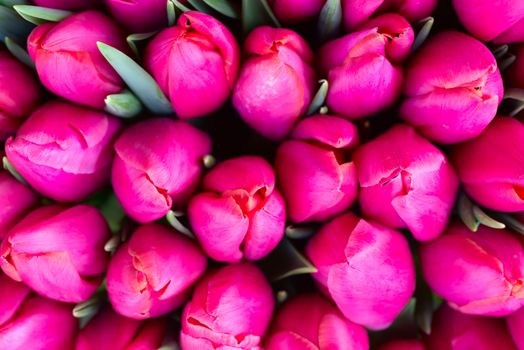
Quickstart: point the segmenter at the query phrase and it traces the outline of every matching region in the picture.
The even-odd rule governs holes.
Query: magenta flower
[[[266,256],[277,245],[284,235],[285,219],[285,204],[281,195],[275,187],[275,175],[270,164],[262,158],[253,156],[243,156],[222,162],[209,172],[204,179],[203,184],[204,192],[198,194],[191,199],[188,208],[188,214],[193,230],[205,252],[212,258],[218,261],[237,262],[244,257],[249,260],[257,260]]]
[[[47,299],[30,293],[30,290],[24,284],[14,281],[0,272],[0,348],[12,350],[34,349],[39,350],[57,350],[72,349],[78,326],[77,322],[72,313],[72,306]]]
[[[297,23],[311,20],[319,14],[326,1],[327,0],[269,0],[269,1],[276,16],[279,20],[285,23]]]
[[[267,329],[273,313],[274,303],[271,287],[263,275],[254,265],[244,262],[223,267],[208,274],[198,283],[191,301],[185,306],[182,318],[182,328],[180,338],[181,350],[201,350],[230,349],[261,350],[260,343]]]
[[[135,231],[130,240],[122,245],[111,259],[107,274],[107,288],[109,299],[114,310],[124,316],[136,319],[142,319],[160,316],[170,312],[183,303],[188,295],[189,289],[200,277],[205,271],[207,262],[206,257],[195,243],[170,228],[154,223],[141,226]]]
[[[109,348],[113,350],[156,350],[160,348],[163,342],[167,326],[165,319],[156,319],[143,321],[139,321],[124,317],[114,312],[111,308],[107,307],[97,313],[97,314],[85,327],[81,329],[77,337],[75,350],[99,350]]]
[[[113,144],[121,127],[121,123],[116,119],[102,112],[89,109],[61,101],[50,101],[38,109],[20,128],[15,138],[9,138],[6,143],[6,154],[9,160],[29,184],[36,190],[42,194],[58,201],[68,202],[81,200],[103,187],[109,180],[111,162],[113,157]]]
[[[271,332],[267,338],[265,349],[270,350],[343,350],[347,349],[356,350],[369,350],[368,336],[364,328],[348,320],[331,304],[318,294],[305,294],[297,297],[285,303],[278,312],[272,324]]]
[[[0,52],[0,142],[5,141],[9,136],[14,135],[26,117],[34,111],[40,102],[41,96],[41,89],[36,79],[28,68],[6,52]]]
[[[479,315],[498,316],[505,316],[515,311],[524,305],[524,249],[519,239],[506,230],[497,230],[482,226],[474,233],[461,223],[452,223],[444,235],[421,246],[420,251],[421,265],[424,277],[432,289],[443,298],[448,301],[449,305],[463,313]]]
[[[356,119],[369,116],[389,107],[397,100],[401,93],[403,81],[403,70],[400,64],[406,58],[410,51],[414,36],[413,30],[407,21],[398,14],[386,14],[372,20],[359,31],[344,36],[327,43],[320,50],[319,55],[320,71],[328,77],[329,87],[326,103],[331,112],[350,119]]]
[[[164,0],[135,0],[131,1],[113,0],[104,0],[104,2],[108,8],[112,16],[124,26],[134,33],[144,33],[153,31],[168,26],[167,19],[168,19],[166,1]]]
[[[5,273],[14,280],[23,282],[42,296],[59,301],[75,303],[86,301],[96,290],[102,281],[108,262],[108,256],[104,249],[104,245],[110,237],[108,228],[105,219],[96,208],[85,205],[78,205],[67,209],[58,205],[51,205],[34,210],[9,231],[0,248],[0,266]]]
[[[154,221],[166,215],[173,205],[184,204],[198,185],[203,167],[203,157],[211,152],[211,143],[209,137],[203,132],[184,122],[165,118],[157,118],[143,121],[127,128],[115,144],[116,156],[113,163],[112,174],[112,183],[115,193],[127,214],[136,221],[143,223]]]
[[[312,68],[313,54],[306,41],[292,30],[263,26],[255,29],[249,34],[244,43],[244,51],[247,57],[243,64],[240,74],[233,93],[233,105],[245,122],[263,136],[276,141],[284,139],[291,130],[296,121],[307,111],[314,93],[315,83],[315,73]]]
[[[524,3],[519,0],[491,1],[490,0],[453,0],[453,4],[456,12],[461,22],[471,34],[484,41],[493,41],[496,43],[506,43],[519,42],[524,40]]]
[[[413,128],[406,125],[397,125],[375,139],[360,147],[354,154],[354,160],[361,188],[359,198],[362,211],[365,216],[393,228],[408,228],[416,239],[422,241],[434,239],[442,233],[448,222],[454,203],[458,187],[458,180],[455,172],[441,151],[416,133]]]
[[[285,198],[290,219],[295,222],[314,221],[324,221],[348,209],[354,201],[357,195],[358,187],[354,163],[350,161],[349,151],[357,145],[359,141],[357,128],[350,122],[341,118],[332,116],[316,115],[300,121],[294,129],[291,136],[292,140],[282,143],[276,152],[275,167],[279,186]]]
[[[519,350],[524,350],[524,334],[522,331],[524,328],[524,308],[522,308],[510,315],[506,319],[506,323],[512,338],[518,349]]]
[[[503,96],[503,88],[501,76],[494,57],[487,47],[477,40],[463,33],[448,30],[429,39],[412,60],[406,72],[406,79],[404,93],[407,97],[401,106],[400,113],[402,118],[417,128],[420,133],[429,139],[445,144],[461,142],[478,136],[493,119]]]
[[[146,68],[153,76],[170,100],[177,115],[183,119],[198,117],[214,112],[224,104],[229,97],[238,74],[240,59],[239,47],[233,35],[224,25],[214,18],[204,13],[190,11],[182,14],[178,20],[177,25],[161,31],[148,45],[144,54],[144,64]]]
[[[54,8],[58,9],[75,11],[84,10],[96,7],[100,2],[99,0],[33,0],[34,4],[40,6],[50,8]]]
[[[411,298],[415,288],[415,269],[413,259],[406,239],[401,233],[372,222],[361,219],[350,212],[336,218],[324,225],[317,234],[310,239],[306,248],[307,255],[318,270],[313,276],[324,293],[331,297],[345,317],[354,322],[374,330],[384,329],[391,324]]]
[[[20,221],[28,212],[31,209],[38,204],[39,199],[36,193],[13,177],[6,171],[0,171],[0,199],[0,227],[0,241],[4,238],[10,228]]]
[[[424,350],[426,349],[424,345],[421,341],[414,339],[406,340],[408,339],[404,340],[396,340],[390,341],[382,345],[377,349],[380,350]]]
[[[103,108],[105,104],[105,98],[109,95],[119,93],[123,90],[124,85],[121,79],[98,50],[97,43],[99,41],[125,52],[128,47],[123,33],[118,26],[102,13],[94,11],[88,11],[73,15],[58,23],[49,22],[36,27],[28,38],[28,51],[36,66],[37,72],[42,83],[46,88],[55,94],[76,103],[96,108]]]

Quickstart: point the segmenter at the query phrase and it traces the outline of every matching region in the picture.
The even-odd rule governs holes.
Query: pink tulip
[[[276,318],[273,322],[271,333],[267,339],[266,350],[343,350],[347,349],[356,350],[369,350],[368,336],[364,328],[348,320],[332,305],[318,294],[306,294],[295,298],[284,304],[277,314]]]
[[[38,203],[39,197],[30,188],[21,183],[5,171],[0,171],[0,237],[0,241],[4,238],[10,228],[20,221],[24,215]]]
[[[413,339],[411,340],[397,340],[391,341],[382,345],[377,349],[379,350],[424,350],[426,349],[424,345],[421,341]]]
[[[72,306],[47,299],[30,293],[29,289],[23,284],[12,280],[8,277],[0,273],[0,349],[13,350],[57,350],[72,349],[77,329],[77,322],[72,313]]]
[[[109,179],[111,162],[113,157],[113,144],[122,124],[117,120],[100,111],[96,111],[61,101],[50,101],[35,111],[19,130],[15,138],[9,138],[6,143],[6,153],[9,160],[29,184],[40,193],[55,200],[65,202],[80,201],[106,185]]]
[[[123,82],[99,51],[96,42],[102,42],[123,51],[128,51],[128,46],[123,33],[118,26],[102,13],[94,11],[88,11],[73,15],[58,23],[49,22],[36,27],[28,38],[28,51],[36,66],[37,72],[43,85],[53,93],[76,103],[96,108],[103,108],[105,104],[105,98],[109,95],[119,93],[123,90]]]
[[[319,60],[321,72],[328,77],[329,87],[326,103],[330,111],[350,119],[356,119],[369,116],[390,107],[401,95],[403,80],[403,70],[401,64],[410,52],[414,37],[413,29],[404,18],[396,14],[386,14],[373,20],[359,31],[344,36],[327,43],[319,50]]]
[[[313,54],[306,41],[292,30],[263,26],[255,29],[249,34],[244,44],[244,51],[247,57],[242,66],[239,78],[234,89],[232,102],[241,117],[248,125],[267,138],[278,141],[284,139],[291,130],[296,121],[307,111],[313,97],[315,86],[315,73],[312,68]]]
[[[506,0],[502,1],[482,0],[453,0],[453,4],[456,12],[461,22],[471,34],[484,41],[489,41],[493,40],[496,43],[508,43],[524,41],[524,3],[520,0]]]
[[[507,317],[506,322],[510,333],[514,342],[519,350],[524,350],[524,331],[523,333],[524,325],[524,307]]]
[[[444,304],[435,314],[433,319],[432,326],[431,335],[425,339],[426,346],[428,350],[515,350],[517,350],[502,319],[466,315],[453,310]]]
[[[105,219],[96,208],[85,205],[78,205],[67,209],[58,205],[51,205],[34,210],[9,231],[0,248],[0,266],[5,273],[14,280],[23,282],[42,296],[59,301],[75,303],[86,301],[96,290],[102,281],[107,266],[108,256],[104,249],[104,245],[110,237]]]
[[[350,161],[349,151],[357,145],[359,141],[357,128],[350,122],[341,118],[332,116],[317,115],[305,119],[298,123],[291,135],[292,140],[284,142],[278,149],[275,160],[275,168],[279,186],[287,203],[288,215],[293,222],[316,221],[324,221],[348,209],[354,201],[357,195],[358,187],[354,163]]]
[[[76,345],[75,350],[99,350],[103,349],[120,350],[156,350],[161,347],[166,331],[166,319],[160,319],[148,320],[142,322],[121,316],[109,308],[106,308],[101,311],[80,331],[76,340]]]
[[[332,298],[344,316],[353,322],[374,330],[387,328],[399,314],[412,296],[415,288],[415,267],[407,241],[401,233],[360,218],[351,213],[347,213],[336,218],[323,226],[317,234],[310,239],[306,248],[306,253],[318,270],[313,276],[323,292]]]
[[[354,154],[354,160],[361,188],[359,199],[363,215],[390,227],[397,228],[408,228],[416,239],[422,241],[434,239],[442,233],[448,222],[454,203],[458,187],[458,180],[455,172],[441,151],[416,133],[413,128],[406,125],[397,125],[375,139],[360,147]]]
[[[461,142],[478,136],[493,119],[503,96],[503,88],[501,76],[494,57],[487,47],[475,39],[463,33],[448,30],[429,39],[411,61],[406,73],[406,79],[404,91],[406,98],[401,107],[400,112],[402,118],[417,128],[420,133],[430,139],[445,144]]]
[[[135,231],[130,240],[122,245],[111,259],[107,274],[107,289],[110,301],[115,311],[124,316],[136,319],[142,319],[160,316],[169,313],[184,302],[187,296],[188,289],[196,282],[205,271],[207,262],[206,258],[197,245],[187,238],[167,227],[154,223],[141,226]]]
[[[192,299],[185,307],[182,317],[182,328],[180,338],[181,350],[223,350],[230,349],[261,350],[260,343],[267,329],[273,313],[274,303],[271,287],[263,275],[254,265],[245,262],[223,267],[210,273],[201,280],[197,286]]]
[[[164,0],[136,0],[132,1],[112,0],[103,0],[114,18],[118,20],[124,26],[135,33],[141,33],[150,32],[168,26],[167,19],[168,19],[166,1]]]
[[[451,158],[466,192],[470,196],[481,205],[494,210],[513,212],[524,211],[524,125],[517,120],[507,117],[497,117],[480,136],[466,143],[456,146],[451,153]]]
[[[319,14],[326,1],[327,0],[271,0],[269,1],[277,18],[284,23],[297,23],[311,20]]]
[[[192,198],[188,208],[188,214],[193,230],[205,252],[212,258],[218,261],[233,262],[238,262],[244,257],[249,260],[257,260],[263,258],[272,251],[283,237],[286,217],[284,200],[279,192],[275,187],[275,175],[270,164],[262,158],[253,156],[244,156],[225,161],[213,168],[206,176],[203,183],[204,191]]]
[[[127,214],[136,221],[143,223],[154,221],[166,215],[173,205],[184,204],[198,185],[203,168],[202,158],[211,152],[211,143],[209,138],[206,134],[184,122],[165,118],[157,118],[144,121],[127,128],[117,141],[115,145],[116,156],[113,163],[112,174],[112,183],[115,193]]]
[[[34,4],[40,6],[50,8],[54,8],[58,9],[75,11],[84,10],[88,9],[93,8],[99,4],[99,0],[33,0]]]
[[[524,249],[519,239],[506,230],[496,230],[481,225],[475,234],[462,224],[457,222],[451,224],[444,235],[433,241],[426,243],[420,248],[421,264],[424,277],[434,292],[447,300],[450,306],[464,313],[470,314],[494,316],[505,316],[515,311],[524,305]]]
[[[342,0],[343,19],[345,27],[347,31],[353,31],[367,21],[377,13],[390,12],[398,13],[413,23],[417,22],[431,15],[437,4],[438,0]]]
[[[198,117],[214,112],[224,104],[229,97],[238,74],[240,59],[239,47],[233,35],[224,25],[214,18],[203,13],[190,11],[182,14],[178,20],[177,25],[164,30],[157,35],[147,46],[144,56],[144,64],[146,68],[153,76],[170,100],[177,115],[183,119]]]
[[[6,52],[0,52],[0,142],[5,141],[9,136],[14,135],[25,118],[36,109],[40,101],[41,95],[41,89],[35,77],[24,65]]]

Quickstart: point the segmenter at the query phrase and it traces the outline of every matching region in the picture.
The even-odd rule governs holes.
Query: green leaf
[[[36,70],[35,65],[33,61],[31,59],[28,53],[19,45],[13,40],[9,37],[5,37],[4,43],[11,54],[21,62],[23,63],[34,70],[35,68]]]
[[[214,15],[215,13],[215,11],[205,3],[201,0],[187,0],[189,4],[190,4],[194,7],[193,8],[200,12],[205,13],[210,15]]]
[[[147,72],[136,62],[120,51],[108,45],[101,42],[96,42],[101,53],[122,78],[131,90],[151,112],[158,114],[173,114],[172,106],[163,93],[158,85],[148,72]]]
[[[473,207],[473,214],[479,223],[485,226],[496,229],[503,229],[506,227],[505,224],[494,219],[487,214],[479,207],[475,205]]]
[[[342,23],[342,9],[340,0],[327,0],[320,13],[317,26],[318,34],[321,41],[326,41],[334,37],[339,33]]]
[[[28,36],[33,29],[34,25],[26,21],[22,18],[13,10],[4,6],[0,6],[0,41],[4,42],[6,36],[8,37],[16,42],[21,45],[25,45]]]
[[[176,11],[175,4],[172,0],[168,0],[166,5],[167,7],[167,15],[168,25],[169,27],[175,25],[176,21]]]
[[[7,6],[7,7],[11,7],[15,5],[25,5],[29,3],[27,0],[0,0],[0,5]]]
[[[490,214],[495,217],[501,222],[502,222],[509,228],[520,234],[524,234],[524,223],[523,223],[514,217],[509,213],[491,212]]]
[[[178,1],[179,0],[171,0],[171,1],[177,9],[178,9],[183,12],[191,11],[191,9]],[[176,22],[173,22],[173,26],[174,24]]]
[[[242,9],[241,13],[243,29],[245,34],[249,33],[253,29],[259,26],[266,25],[281,27],[280,23],[272,11],[266,0],[242,0]]]
[[[328,90],[329,85],[327,80],[324,79],[319,81],[320,85],[320,86],[313,99],[308,109],[307,114],[307,115],[311,115],[317,113],[324,104],[327,96]]]
[[[154,32],[142,33],[138,33],[129,35],[126,39],[128,44],[133,51],[135,53],[136,57],[140,57],[140,52],[137,45],[142,41],[149,39],[157,33],[157,31],[152,31]]]
[[[113,115],[123,118],[132,118],[138,115],[142,110],[142,106],[139,100],[128,90],[124,90],[124,91],[118,94],[114,94],[106,96],[105,101],[105,111]]]
[[[507,54],[509,50],[509,46],[506,44],[502,45],[500,45],[492,49],[492,53],[497,60],[501,59],[501,58]]]
[[[31,23],[38,25],[48,22],[57,22],[61,21],[69,16],[73,14],[73,12],[62,10],[48,8],[36,6],[28,5],[15,5],[13,7],[17,13],[26,20]]]
[[[212,8],[219,13],[225,16],[232,18],[238,18],[239,14],[237,9],[235,5],[229,0],[203,0],[208,6]]]
[[[193,233],[184,225],[180,222],[179,217],[183,216],[183,214],[171,210],[167,213],[166,218],[170,225],[178,231],[183,234],[190,238],[195,239],[195,237]]]
[[[3,167],[6,170],[21,183],[27,185],[27,183],[20,173],[19,173],[5,155],[2,159]]]
[[[314,225],[290,225],[286,227],[285,232],[286,237],[290,238],[291,239],[306,239],[310,237],[318,230],[318,226]]]
[[[114,193],[110,193],[103,203],[99,206],[99,210],[105,218],[112,233],[116,233],[120,231],[125,215],[125,213],[118,200]]]
[[[473,208],[474,204],[464,193],[460,193],[458,199],[458,212],[459,216],[464,224],[473,232],[477,232],[480,223],[475,216],[473,212]]]
[[[420,28],[417,34],[416,34],[412,48],[412,52],[414,52],[418,50],[423,44],[425,42],[431,31],[434,23],[434,18],[432,17],[428,17],[419,21],[418,25]]]

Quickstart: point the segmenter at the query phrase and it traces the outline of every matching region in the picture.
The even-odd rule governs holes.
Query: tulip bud
[[[123,82],[99,51],[97,45],[99,41],[123,51],[127,51],[127,45],[123,32],[107,17],[103,14],[95,11],[88,11],[73,15],[58,23],[49,22],[36,27],[28,38],[28,51],[36,66],[37,72],[42,83],[47,89],[57,95],[77,103],[95,108],[103,108],[105,104],[105,99],[108,95],[120,93],[123,89]]]
[[[84,10],[95,7],[99,4],[99,0],[33,0],[34,4],[38,6],[50,8],[54,8],[58,9],[75,11]]]
[[[294,129],[291,136],[292,140],[282,143],[278,149],[275,160],[275,168],[279,186],[287,203],[288,215],[293,222],[316,221],[324,221],[348,209],[354,201],[357,195],[358,187],[354,163],[349,160],[349,151],[357,145],[359,141],[357,128],[350,122],[341,118],[332,116],[316,115],[305,119],[299,122]]]
[[[457,222],[451,224],[444,235],[421,246],[420,251],[422,269],[424,277],[431,288],[448,302],[450,306],[464,313],[491,316],[505,316],[515,311],[524,305],[524,250],[520,241],[508,231],[489,228],[485,226],[480,226],[477,232],[473,233],[465,226]]]
[[[42,296],[59,301],[75,303],[86,301],[96,290],[102,281],[108,260],[107,254],[104,250],[104,245],[109,238],[109,230],[104,218],[96,208],[85,205],[78,205],[67,209],[58,205],[51,205],[34,210],[9,231],[0,248],[0,266],[5,273],[14,280],[23,282]]]
[[[295,32],[288,29],[276,28],[264,26],[255,29],[249,34],[244,44],[244,50],[247,58],[243,64],[238,81],[234,89],[232,103],[245,122],[263,136],[273,140],[283,140],[291,130],[294,124],[307,110],[311,102],[315,86],[315,73],[312,68],[313,54],[306,41]]]
[[[372,222],[361,219],[350,212],[336,218],[324,225],[316,235],[311,238],[306,247],[306,253],[318,270],[313,276],[323,292],[331,297],[345,317],[354,322],[374,330],[384,329],[391,324],[411,298],[415,288],[415,269],[413,259],[406,239],[401,233]]]
[[[0,142],[5,141],[9,136],[14,135],[17,130],[27,116],[34,111],[38,105],[40,100],[41,90],[36,79],[26,67],[6,52],[0,52]]]
[[[147,120],[133,125],[126,129],[115,144],[116,157],[113,162],[112,175],[112,183],[115,193],[127,214],[136,221],[143,223],[154,221],[166,215],[173,205],[184,204],[198,185],[203,168],[202,158],[211,152],[211,143],[209,138],[206,134],[184,122],[165,118],[156,118]]]
[[[413,339],[411,340],[397,340],[391,341],[382,345],[377,349],[379,350],[424,350],[426,349],[424,345],[421,341]]]
[[[422,241],[434,239],[442,233],[448,222],[454,203],[458,187],[458,180],[455,172],[441,151],[416,133],[413,128],[406,125],[397,125],[375,139],[360,147],[354,154],[354,159],[361,188],[359,198],[362,211],[365,216],[393,228],[408,228],[416,239]]]
[[[72,306],[56,302],[30,293],[29,289],[23,284],[12,280],[8,277],[0,273],[0,349],[19,350],[29,349],[42,350],[57,350],[72,349],[77,329],[77,321],[72,314]]]
[[[224,25],[214,18],[204,13],[190,11],[182,14],[178,20],[177,25],[161,31],[147,46],[144,56],[144,64],[146,68],[153,76],[166,96],[170,99],[174,110],[179,117],[183,119],[198,117],[214,112],[224,104],[229,97],[238,74],[240,59],[239,47],[233,35]]]
[[[323,74],[328,76],[329,88],[326,102],[331,112],[350,119],[356,119],[369,116],[389,107],[397,100],[401,93],[403,81],[403,70],[400,64],[409,54],[414,38],[413,30],[407,21],[398,14],[386,14],[373,20],[361,30],[344,36],[327,43],[320,50],[320,68]]]
[[[411,62],[407,69],[404,93],[407,97],[399,110],[402,118],[417,128],[420,133],[431,140],[446,144],[461,142],[478,136],[493,119],[503,96],[503,88],[501,76],[494,57],[487,47],[475,39],[463,33],[448,30],[433,37],[420,49]]]
[[[185,306],[182,318],[182,328],[180,337],[181,349],[186,350],[242,349],[249,350],[261,350],[259,346],[271,319],[274,307],[274,302],[271,288],[264,276],[255,266],[250,263],[244,262],[223,267],[208,274],[200,281],[196,288],[191,301]]]
[[[4,238],[10,228],[20,221],[25,214],[32,208],[37,205],[39,198],[30,188],[21,183],[5,171],[0,171],[0,193],[2,194],[0,197],[0,241]]]
[[[453,4],[460,21],[471,34],[484,41],[493,41],[496,43],[508,43],[524,41],[524,3],[520,0],[507,0],[503,1],[481,0],[453,0]]]
[[[253,156],[244,156],[225,161],[214,168],[206,175],[203,182],[204,192],[194,196],[189,204],[188,213],[193,230],[205,252],[212,258],[218,261],[233,262],[238,262],[244,257],[250,260],[257,260],[264,257],[275,248],[284,235],[285,219],[285,204],[281,195],[275,187],[275,176],[271,165],[262,158]]]
[[[271,333],[267,339],[266,350],[307,350],[318,349],[343,350],[347,349],[356,350],[369,350],[368,336],[364,328],[348,320],[332,305],[318,294],[305,294],[285,303],[278,313],[273,323]]]
[[[524,210],[524,151],[524,125],[517,120],[507,117],[497,117],[478,138],[456,146],[451,153],[451,158],[466,192],[470,196],[481,205],[494,210],[502,211],[515,212]]]
[[[513,350],[517,350],[502,319],[466,315],[450,308],[446,305],[442,305],[440,309],[436,312],[433,318],[431,334],[425,340],[427,350],[492,350],[496,349]]]
[[[342,5],[344,25],[347,31],[353,31],[369,20],[372,17],[378,13],[391,12],[398,13],[413,23],[430,16],[437,5],[438,0],[368,0],[364,1],[360,0],[342,0]]]
[[[108,307],[99,312],[79,333],[76,342],[75,350],[98,350],[102,349],[121,350],[156,350],[161,347],[166,331],[166,319],[161,319],[147,320],[142,322],[121,316]]]
[[[524,308],[521,309],[508,316],[506,320],[507,325],[512,338],[518,349],[519,350],[524,350],[524,332],[522,331],[524,328]]]
[[[42,194],[55,200],[64,202],[79,201],[85,198],[101,188],[108,182],[113,154],[113,143],[122,124],[117,120],[100,111],[96,111],[61,101],[52,101],[47,103],[34,112],[19,130],[15,138],[9,138],[6,143],[6,156],[16,169],[33,188]]]
[[[152,32],[168,25],[167,20],[168,19],[166,1],[164,0],[137,0],[133,1],[111,0],[104,0],[104,2],[115,19],[116,19],[124,26],[134,33],[139,33]]]
[[[327,0],[270,0],[269,2],[272,6],[274,13],[279,20],[285,23],[297,23],[311,20],[319,14],[326,1]]]
[[[155,223],[151,223],[140,227],[135,231],[130,240],[122,245],[117,251],[111,260],[107,274],[107,288],[109,299],[115,311],[124,316],[136,319],[142,319],[160,316],[170,312],[183,303],[186,298],[188,289],[196,282],[205,271],[207,262],[206,258],[197,245],[187,238],[167,227]]]

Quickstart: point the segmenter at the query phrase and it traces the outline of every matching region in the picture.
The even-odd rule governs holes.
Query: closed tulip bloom
[[[23,282],[42,296],[59,301],[75,303],[86,301],[96,290],[102,281],[108,262],[108,255],[104,250],[104,246],[110,236],[106,221],[100,212],[94,207],[83,205],[66,208],[59,205],[51,205],[34,210],[9,231],[0,248],[0,265],[3,271],[14,280]]]
[[[198,117],[214,112],[224,104],[229,97],[238,74],[240,59],[240,54],[238,44],[232,33],[221,22],[206,14],[194,11],[190,11],[182,14],[178,20],[177,25],[163,30],[149,43],[144,54],[144,64],[146,68],[153,76],[162,90],[171,101],[174,110],[179,117],[183,119]]]
[[[69,202],[82,200],[104,186],[109,180],[111,163],[114,153],[112,147],[121,127],[120,121],[102,112],[89,109],[61,101],[50,101],[35,111],[19,130],[16,137],[8,139],[6,143],[6,156],[16,169],[33,188],[44,195],[58,201]]]
[[[344,25],[347,31],[353,31],[378,13],[391,12],[397,13],[401,15],[411,22],[414,23],[431,15],[437,4],[438,0],[355,0],[342,0],[343,19]]]
[[[261,350],[261,340],[267,329],[273,313],[274,303],[271,287],[259,269],[250,263],[244,262],[223,267],[208,274],[198,283],[191,301],[185,306],[182,318],[182,328],[180,338],[181,350],[213,350],[218,349],[223,350],[230,349]]]
[[[166,331],[166,327],[167,323],[165,319],[157,319],[142,321],[135,320],[121,316],[113,311],[111,308],[107,307],[97,313],[95,317],[89,321],[85,327],[81,329],[77,337],[75,350],[98,350],[102,349],[123,350],[156,350],[160,348],[163,342]]]
[[[492,316],[505,316],[515,311],[524,305],[524,249],[519,239],[508,231],[492,229],[484,226],[479,227],[478,231],[473,233],[465,226],[457,222],[450,225],[445,234],[437,239],[422,245],[420,249],[421,263],[423,274],[430,287],[439,295],[448,301],[449,305],[463,313]]]
[[[425,340],[427,350],[492,350],[496,349],[505,350],[517,350],[502,319],[467,315],[449,308],[447,305],[442,305],[438,311],[434,314],[432,325],[431,334]]]
[[[102,42],[125,52],[128,47],[123,33],[118,26],[102,13],[94,11],[88,11],[73,15],[60,22],[49,22],[36,27],[28,38],[28,52],[35,63],[38,75],[43,85],[53,93],[73,102],[99,109],[105,107],[105,99],[108,95],[120,93],[124,87],[123,81],[102,55],[97,46],[97,42]]]
[[[327,0],[270,0],[269,2],[272,6],[273,11],[277,18],[284,23],[298,23],[313,19],[315,17],[319,14],[326,1]]]
[[[351,213],[347,213],[336,218],[324,225],[316,235],[311,238],[306,247],[306,254],[318,270],[313,276],[324,293],[331,297],[345,317],[354,322],[374,330],[386,329],[399,314],[411,298],[415,288],[415,267],[408,243],[404,236],[399,232],[360,218]]]
[[[141,122],[127,128],[117,141],[115,145],[116,156],[113,163],[112,174],[112,183],[115,193],[127,214],[136,221],[143,223],[154,221],[166,215],[173,205],[184,204],[198,185],[203,168],[203,157],[211,152],[211,143],[209,137],[203,132],[184,122],[165,118],[156,118]]]
[[[408,228],[416,239],[420,241],[426,241],[438,237],[446,227],[454,204],[458,186],[458,180],[455,172],[443,153],[439,149],[417,134],[412,127],[405,125],[397,125],[375,139],[360,147],[354,154],[354,159],[360,185],[359,202],[364,215],[387,226],[395,228]]]
[[[14,135],[26,117],[34,111],[40,102],[41,94],[41,89],[36,78],[27,67],[6,52],[0,52],[0,142],[5,141],[9,136]]]
[[[33,0],[34,4],[43,7],[75,11],[84,10],[92,8],[98,5],[101,2],[98,0]]]
[[[19,350],[31,349],[38,350],[57,350],[72,349],[77,329],[77,322],[72,313],[72,306],[47,299],[31,293],[29,289],[24,284],[14,281],[0,272],[0,349]]]
[[[394,340],[386,343],[382,345],[377,349],[379,350],[425,350],[426,348],[422,342],[418,340],[414,339],[410,339],[412,340]]]
[[[510,212],[516,212],[524,210],[524,157],[524,125],[517,120],[507,117],[497,117],[478,138],[457,146],[452,150],[451,157],[464,188],[468,195],[481,205],[494,210]]]
[[[318,294],[305,294],[297,297],[285,303],[278,312],[272,326],[271,332],[267,339],[265,349],[270,350],[343,350],[347,349],[358,350],[369,350],[368,336],[364,328],[348,320],[331,304]]]
[[[503,88],[501,76],[494,57],[487,47],[477,40],[463,33],[448,30],[429,39],[412,60],[406,72],[406,79],[404,91],[406,99],[401,106],[400,113],[403,119],[417,128],[420,133],[431,140],[446,144],[461,142],[478,136],[492,120],[495,116],[503,95]]]
[[[330,110],[336,114],[351,119],[367,117],[391,106],[401,94],[403,81],[403,70],[400,64],[409,54],[414,38],[413,30],[407,21],[398,14],[386,14],[375,19],[359,31],[344,36],[327,43],[320,49],[319,60],[321,72],[328,77],[329,87],[326,103]]]
[[[130,240],[122,245],[111,259],[107,274],[107,288],[109,299],[114,310],[124,316],[136,319],[143,319],[160,316],[169,313],[184,302],[189,288],[196,282],[205,271],[207,262],[206,257],[196,244],[176,231],[156,223],[151,223],[140,227],[135,231]]]
[[[21,219],[25,216],[30,209],[37,205],[39,198],[36,193],[27,186],[21,183],[5,171],[0,171],[0,224],[0,241],[4,238],[10,228],[16,224]]]
[[[154,31],[167,26],[168,25],[167,18],[168,20],[166,1],[164,0],[137,0],[133,1],[111,0],[104,0],[104,2],[115,19],[116,19],[124,26],[134,33],[142,33]]]
[[[313,61],[313,54],[306,41],[292,30],[262,26],[251,31],[244,43],[244,51],[247,57],[242,66],[239,78],[233,93],[233,104],[243,120],[260,134],[272,140],[283,140],[291,130],[296,121],[306,112],[311,102],[315,87],[315,73],[312,67]]]
[[[275,160],[275,168],[279,186],[287,203],[288,215],[293,222],[318,221],[324,221],[348,209],[356,199],[358,187],[354,163],[350,159],[350,150],[356,146],[359,141],[357,128],[350,122],[344,119],[332,116],[317,115],[305,119],[298,123],[291,135],[292,140],[282,143],[278,149]]]
[[[244,257],[249,260],[258,260],[270,253],[283,237],[286,217],[285,212],[285,203],[280,193],[275,187],[275,175],[270,164],[262,158],[253,156],[243,156],[222,162],[210,171],[204,179],[203,184],[204,191],[193,197],[189,203],[188,214],[193,230],[205,252],[212,258],[218,261],[237,262]]]
[[[460,21],[471,34],[484,41],[493,41],[496,43],[508,43],[524,41],[524,3],[519,0],[494,1],[490,0],[453,0],[453,5]]]
[[[524,308],[521,309],[508,316],[506,320],[507,325],[512,338],[518,349],[519,350],[524,350],[524,332],[521,331],[524,329]]]

